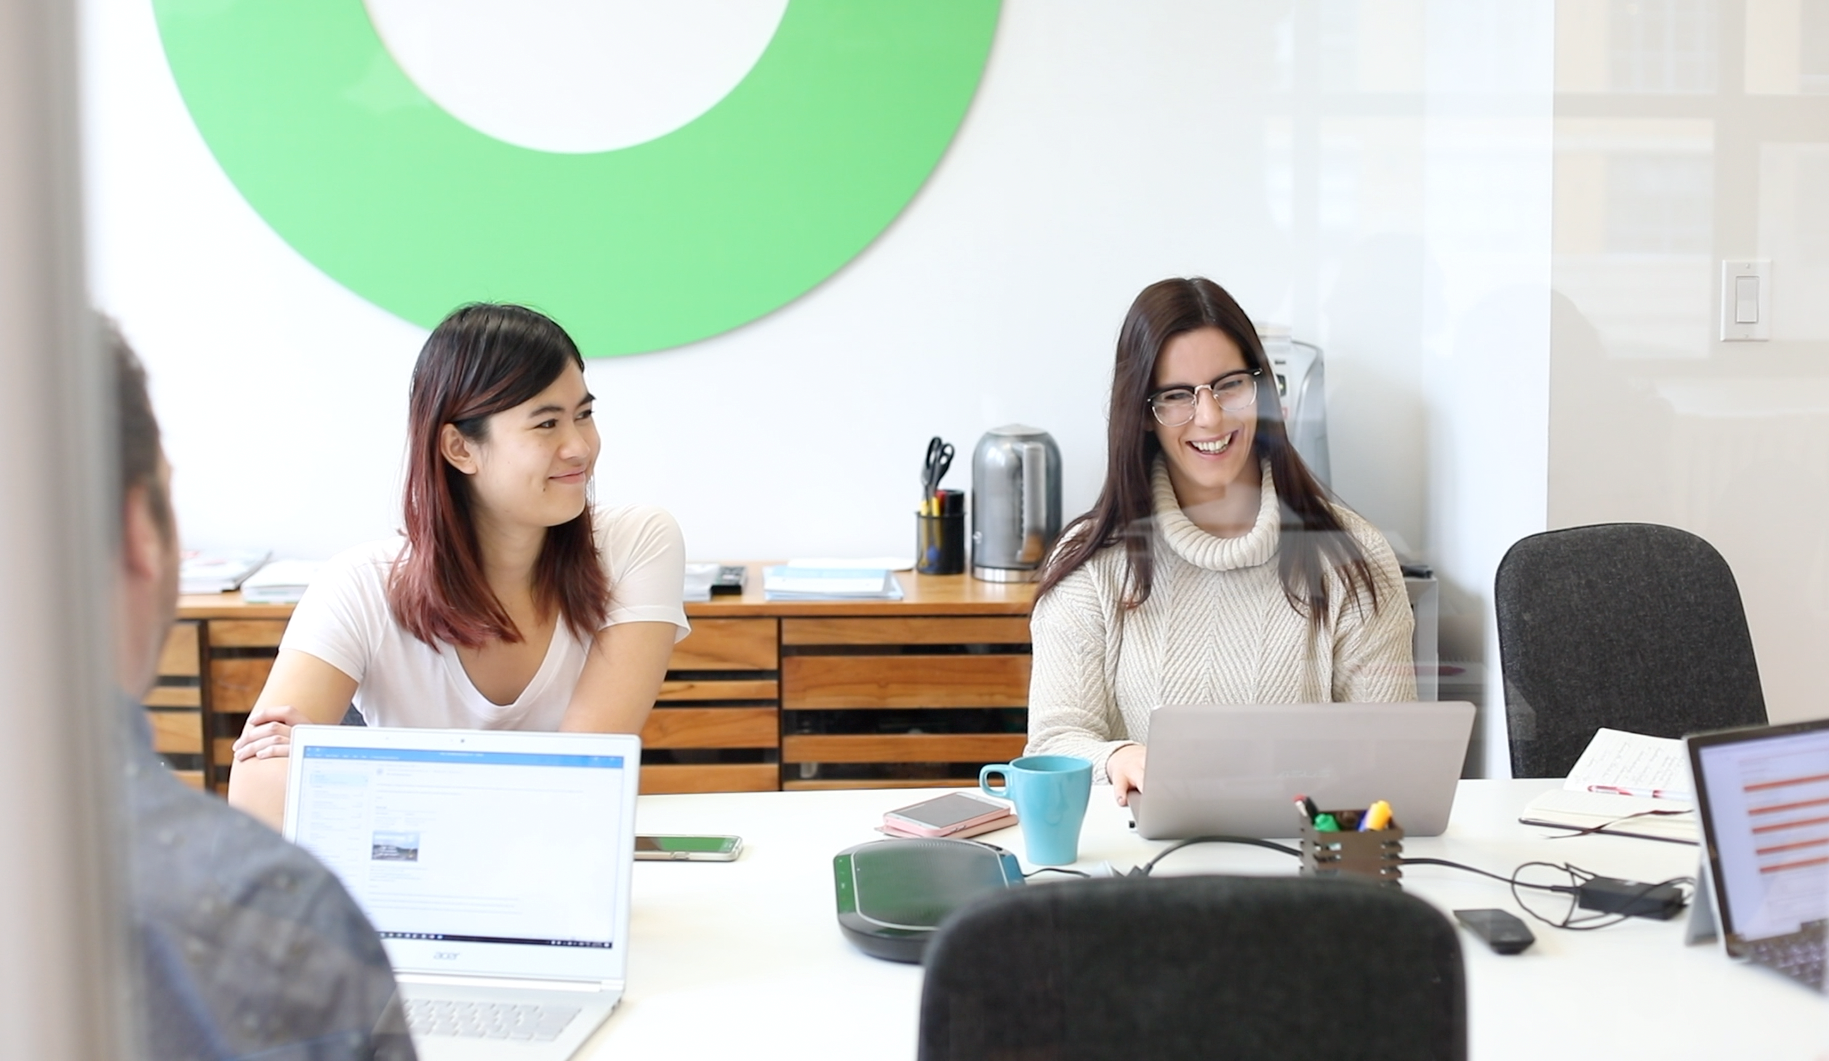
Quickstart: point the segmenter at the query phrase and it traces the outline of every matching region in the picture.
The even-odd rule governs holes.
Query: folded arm
[[[241,736],[235,743],[235,759],[230,771],[229,803],[278,830],[283,820],[291,726],[302,724],[336,724],[343,718],[357,689],[357,681],[325,661],[299,650],[281,649]]]
[[[560,725],[562,731],[640,734],[659,693],[679,629],[670,622],[620,622],[600,630],[592,641],[585,665]]]

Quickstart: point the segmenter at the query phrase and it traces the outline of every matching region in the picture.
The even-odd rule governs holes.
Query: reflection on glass
[[[1609,65],[1611,90],[1623,93],[1711,93],[1715,91],[1717,16],[1714,0],[1611,0],[1608,21]]]
[[[1806,2],[1801,5],[1797,37],[1799,58],[1799,89],[1806,93],[1829,93],[1829,6],[1818,2]]]
[[[1711,250],[1713,159],[1708,155],[1617,154],[1607,159],[1605,243],[1608,252],[1617,254],[1706,255]]]

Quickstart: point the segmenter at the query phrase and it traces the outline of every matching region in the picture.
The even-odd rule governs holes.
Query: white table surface
[[[840,849],[874,839],[883,812],[930,795],[908,789],[642,797],[637,826],[643,833],[735,833],[745,838],[744,854],[736,863],[635,863],[628,990],[620,1007],[578,1055],[583,1058],[913,1058],[922,970],[865,956],[844,940],[836,924],[830,860]],[[1829,1000],[1766,970],[1731,963],[1715,946],[1684,946],[1682,916],[1668,923],[1635,919],[1595,932],[1564,932],[1526,918],[1538,940],[1523,956],[1500,957],[1463,932],[1473,1059],[1740,1059],[1829,1061]],[[1442,838],[1406,838],[1405,855],[1449,858],[1503,874],[1526,860],[1570,861],[1600,874],[1650,882],[1694,873],[1698,849],[1688,845],[1595,836],[1552,841],[1552,830],[1517,825],[1518,811],[1551,781],[1466,781],[1461,784],[1449,830]],[[1097,786],[1082,835],[1080,869],[1091,870],[1104,860],[1121,869],[1144,862],[1167,843],[1137,839],[1107,788]],[[1412,866],[1405,869],[1405,889],[1441,907],[1500,907],[1522,915],[1504,884],[1442,867]],[[1201,845],[1165,858],[1156,874],[1204,872],[1294,875],[1296,860],[1275,852],[1232,845]],[[1019,827],[980,837],[1023,855]]]

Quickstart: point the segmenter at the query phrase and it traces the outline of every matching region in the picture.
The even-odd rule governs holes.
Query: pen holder
[[[918,573],[926,575],[955,575],[964,573],[966,563],[965,542],[965,514],[960,512],[946,515],[917,515],[917,550],[915,568]]]
[[[1312,822],[1304,822],[1301,828],[1301,875],[1327,877],[1350,873],[1401,890],[1402,830],[1393,818],[1384,829],[1361,832],[1356,830],[1364,810],[1337,810],[1324,812],[1332,814],[1341,827],[1340,831],[1323,832],[1316,830]]]

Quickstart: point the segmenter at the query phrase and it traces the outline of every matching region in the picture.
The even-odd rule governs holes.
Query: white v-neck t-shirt
[[[391,567],[406,543],[398,537],[351,548],[329,562],[314,579],[293,613],[280,646],[320,658],[358,682],[354,704],[369,725],[389,726],[557,731],[584,666],[589,644],[562,621],[556,626],[542,664],[522,694],[512,704],[496,705],[475,689],[452,644],[428,645],[396,622],[388,605],[386,587]],[[595,510],[593,519],[600,559],[611,591],[604,627],[624,622],[663,622],[677,625],[676,642],[690,631],[682,605],[684,548],[680,527],[669,513],[652,505]]]

